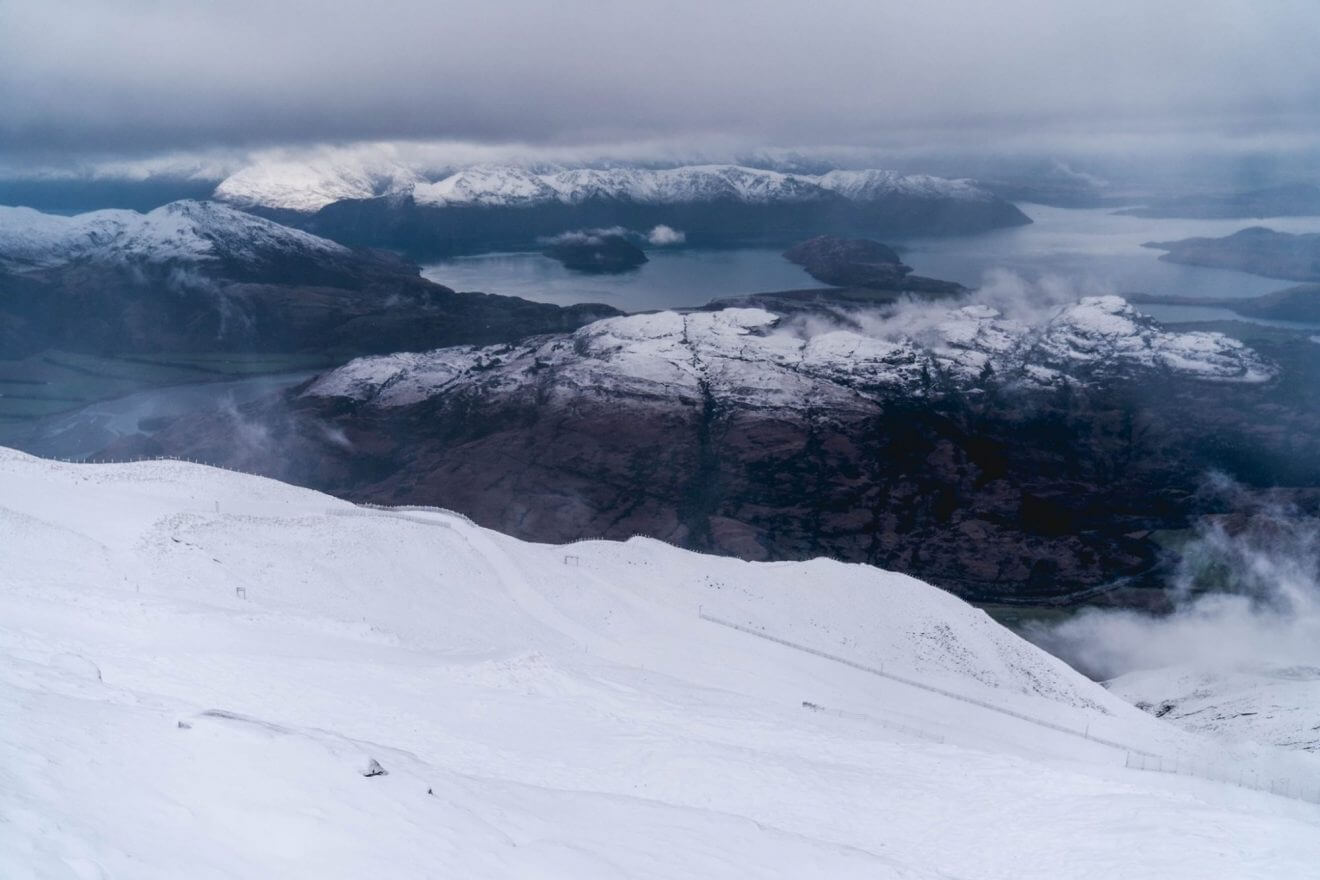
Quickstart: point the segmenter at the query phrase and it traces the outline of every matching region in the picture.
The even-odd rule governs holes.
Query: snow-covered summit
[[[834,406],[847,408],[888,397],[922,395],[933,385],[968,389],[992,374],[1000,381],[1038,387],[1126,375],[1139,371],[1164,372],[1208,381],[1261,382],[1273,377],[1273,368],[1243,344],[1219,333],[1169,333],[1118,297],[1090,297],[1060,309],[1038,327],[1010,319],[987,305],[919,311],[904,321],[898,316],[879,332],[805,327],[761,308],[737,308],[685,314],[667,312],[611,318],[590,324],[571,334],[513,347],[459,348],[358,359],[320,378],[306,393],[313,396],[343,396],[388,405],[405,405],[460,387],[479,387],[495,394],[543,386],[555,394],[621,393],[645,399],[696,399],[706,394],[756,407]]]
[[[202,263],[223,259],[245,261],[278,252],[328,255],[349,253],[348,249],[334,242],[213,202],[182,200],[165,205],[144,214],[130,210],[103,210],[71,216],[47,214],[29,208],[0,206],[0,266],[13,270],[47,268],[89,259],[123,262],[168,263]]]
[[[347,199],[364,199],[396,192],[407,192],[414,184],[424,181],[418,172],[397,161],[337,156],[333,158],[303,162],[291,161],[258,162],[245,167],[225,178],[212,193],[215,199],[244,208],[261,207],[311,213],[332,202]]]
[[[931,198],[945,198],[969,201],[984,201],[994,198],[990,192],[978,186],[971,179],[953,179],[921,174],[903,174],[893,171],[874,169],[834,170],[809,179],[824,188],[856,201],[874,200],[894,194]]]

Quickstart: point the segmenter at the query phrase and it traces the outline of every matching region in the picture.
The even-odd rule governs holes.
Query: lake
[[[604,303],[629,312],[702,305],[712,299],[738,294],[798,288],[825,287],[772,249],[758,248],[714,250],[652,248],[648,252],[649,261],[634,271],[610,275],[591,275],[568,270],[556,261],[535,252],[486,254],[462,257],[424,266],[422,274],[429,279],[458,290],[504,294],[561,305],[589,302]]]
[[[1113,215],[1109,209],[1079,210],[1027,204],[1021,207],[1035,221],[1032,225],[962,237],[892,241],[917,273],[978,287],[995,270],[1006,270],[1033,282],[1048,278],[1076,295],[1137,292],[1184,296],[1249,297],[1286,287],[1290,283],[1227,270],[1183,266],[1159,261],[1159,252],[1141,247],[1142,242],[1200,236],[1222,236],[1254,224],[1250,221],[1152,219]],[[459,290],[478,290],[564,305],[600,301],[629,312],[702,305],[714,299],[738,294],[822,286],[774,249],[670,250],[651,248],[649,263],[625,275],[592,276],[572,272],[538,253],[503,253],[465,257],[424,266],[424,276]],[[140,432],[151,433],[155,425],[181,414],[239,404],[305,380],[309,372],[146,391],[46,419],[15,444],[38,454],[77,458],[95,453],[118,438]],[[1236,317],[1230,312],[1212,307],[1140,307],[1165,321],[1215,320]],[[1290,232],[1320,231],[1320,217],[1270,219],[1254,223]]]
[[[1023,210],[1035,221],[1032,225],[961,237],[890,240],[917,273],[979,287],[990,272],[1003,269],[1033,281],[1049,278],[1081,294],[1140,292],[1180,296],[1249,297],[1286,287],[1291,283],[1228,270],[1186,266],[1159,261],[1160,251],[1141,247],[1143,242],[1173,240],[1195,236],[1219,237],[1256,224],[1290,232],[1320,232],[1320,217],[1271,218],[1264,220],[1196,220],[1140,218],[1113,214],[1111,209],[1067,209],[1024,203]],[[573,272],[539,253],[507,253],[472,256],[428,264],[422,272],[427,278],[459,290],[478,290],[564,305],[582,302],[602,302],[628,312],[701,305],[715,299],[743,293],[821,286],[774,249],[670,250],[651,248],[648,263],[624,275],[591,276]],[[1143,309],[1165,320],[1199,320],[1231,317],[1231,313],[1218,309],[1147,306]]]

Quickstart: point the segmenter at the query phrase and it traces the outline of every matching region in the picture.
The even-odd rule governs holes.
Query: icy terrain
[[[370,510],[270,481],[178,462],[67,466],[0,449],[0,875],[6,878],[511,877],[1207,878],[1309,878],[1320,863],[1320,806],[1200,779],[1125,769],[1132,750],[1189,761],[1216,755],[1218,746],[1129,706],[947,594],[905,576],[830,562],[759,564],[690,554],[647,539],[554,546],[521,543],[437,510]],[[1305,755],[1292,755],[1298,780],[1315,769]]]
[[[332,241],[281,225],[214,202],[184,200],[168,204],[144,214],[132,210],[110,209],[69,216],[46,214],[29,208],[0,206],[0,268],[18,271],[55,267],[83,260],[161,263],[197,263],[223,259],[245,261],[279,252],[295,252],[305,255],[348,254],[348,249]]]
[[[1164,330],[1118,297],[1091,297],[1058,310],[1045,324],[1035,327],[1006,318],[990,306],[974,305],[923,314],[922,321],[893,336],[879,336],[851,330],[806,333],[772,312],[754,308],[688,313],[665,312],[610,318],[590,324],[572,334],[512,347],[456,348],[358,359],[324,376],[305,393],[325,397],[343,396],[389,406],[406,405],[468,384],[497,392],[544,385],[558,395],[599,393],[603,389],[644,399],[698,398],[704,394],[753,406],[852,406],[855,400],[918,395],[933,382],[968,388],[991,373],[1001,380],[1045,388],[1076,379],[1164,372],[1213,381],[1262,382],[1273,376],[1273,368],[1241,343],[1218,333],[1173,333]]]

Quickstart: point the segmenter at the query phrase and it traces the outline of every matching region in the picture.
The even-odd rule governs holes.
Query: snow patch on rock
[[[387,406],[406,405],[462,386],[496,393],[541,386],[558,395],[624,394],[659,400],[692,400],[707,395],[756,407],[834,406],[845,409],[890,397],[921,395],[942,388],[968,389],[991,378],[1019,386],[1048,387],[1063,382],[1129,377],[1143,370],[1211,381],[1262,382],[1274,377],[1274,368],[1242,343],[1217,333],[1168,333],[1119,297],[1086,297],[1035,327],[1008,318],[989,306],[977,304],[946,310],[917,329],[889,336],[839,329],[804,334],[780,316],[763,309],[739,308],[685,314],[666,312],[610,318],[587,325],[570,335],[550,337],[515,346],[443,349],[427,353],[361,358],[321,377],[305,393],[311,396],[343,396]]]

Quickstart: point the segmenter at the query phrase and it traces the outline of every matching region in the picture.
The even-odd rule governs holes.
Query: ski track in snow
[[[952,596],[905,576],[830,561],[760,564],[696,555],[647,539],[552,546],[521,543],[444,512],[371,510],[260,478],[178,462],[70,466],[0,449],[0,876],[7,878],[478,877],[1311,878],[1320,859],[1320,806],[1194,778],[1127,770],[1118,750],[704,621],[698,611],[1048,722],[1189,761],[1218,755],[1223,745],[1164,723],[1119,700]],[[1240,758],[1283,762],[1296,777],[1316,770],[1315,760],[1259,748]],[[386,775],[364,776],[374,759]]]

